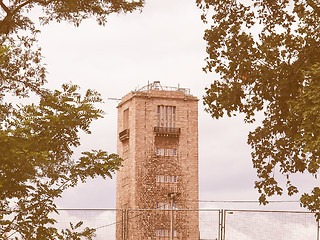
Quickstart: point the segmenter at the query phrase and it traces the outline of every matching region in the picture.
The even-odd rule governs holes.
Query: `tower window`
[[[161,154],[159,155],[164,156],[164,154],[165,150],[163,149],[161,149]]]
[[[170,230],[168,229],[157,229],[156,232],[156,236],[159,237],[169,237],[170,235]],[[175,230],[173,230],[173,237],[177,237],[177,231]]]
[[[169,176],[165,176],[165,182],[169,182]]]
[[[171,202],[167,203],[163,202],[157,202],[156,204],[156,208],[162,210],[171,210],[169,209],[177,210],[177,204],[175,203],[174,202],[172,206]]]
[[[169,156],[169,149],[165,149],[165,156]]]
[[[129,127],[129,108],[128,108],[124,110],[123,113],[123,129],[128,129]]]
[[[158,122],[157,126],[160,127],[171,128],[175,128],[175,123],[176,117],[175,115],[176,111],[176,107],[174,106],[170,106],[158,105],[157,109],[158,117]]]
[[[177,176],[171,176],[157,175],[156,178],[156,182],[163,183],[177,183]]]
[[[170,149],[156,148],[156,155],[159,156],[177,156],[177,149]]]
[[[165,180],[164,176],[161,176],[161,182],[164,182],[164,178]]]
[[[169,155],[172,156],[173,156],[173,149],[169,149]]]

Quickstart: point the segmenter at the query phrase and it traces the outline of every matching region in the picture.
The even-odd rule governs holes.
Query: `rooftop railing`
[[[152,90],[165,91],[172,91],[181,92],[185,94],[186,95],[190,95],[190,89],[186,88],[175,87],[163,86],[161,85],[159,81],[155,81],[155,82],[149,84],[135,91],[138,92],[147,92]]]

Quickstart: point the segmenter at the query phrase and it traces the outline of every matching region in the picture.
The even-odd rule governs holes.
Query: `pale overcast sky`
[[[150,82],[159,81],[166,86],[179,86],[190,89],[192,94],[199,98],[199,154],[200,200],[258,200],[258,192],[254,189],[255,171],[252,167],[250,155],[250,147],[246,144],[248,131],[253,129],[252,125],[244,124],[240,118],[226,118],[219,120],[212,119],[204,110],[201,98],[204,94],[204,90],[213,80],[219,77],[214,74],[205,74],[201,68],[205,66],[206,46],[203,37],[205,27],[200,19],[201,11],[195,6],[195,0],[147,0],[143,11],[125,15],[114,15],[109,18],[109,22],[104,27],[91,20],[86,21],[78,28],[66,23],[53,23],[43,28],[39,37],[48,70],[48,87],[57,89],[62,83],[71,81],[85,89],[90,88],[98,90],[102,95],[105,102],[101,107],[106,113],[105,118],[94,122],[91,129],[92,135],[82,135],[82,144],[77,152],[93,149],[103,149],[109,152],[116,152],[117,134],[116,130],[117,110],[117,101],[111,101],[107,98],[120,98],[129,92]],[[106,180],[98,179],[92,180],[64,193],[63,198],[57,201],[59,208],[115,208],[115,178]],[[257,204],[246,205],[240,204],[205,203],[202,207],[221,208],[258,208]],[[273,205],[268,208],[283,209],[295,209],[298,204]],[[295,196],[292,200],[299,199]]]

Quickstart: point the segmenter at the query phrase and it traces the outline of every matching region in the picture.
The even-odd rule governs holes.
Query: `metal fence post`
[[[171,208],[172,208],[170,212],[170,240],[173,240],[174,233],[173,226],[173,210],[174,212],[173,207],[173,199],[171,199]]]
[[[319,235],[320,226],[319,223],[319,218],[317,218],[317,240],[320,240]]]
[[[128,211],[129,210],[125,209],[120,210],[122,211],[122,225],[121,232],[122,230],[121,237],[122,235],[122,240],[126,240],[127,238],[127,230],[128,226],[127,228],[128,222]]]
[[[219,208],[219,220],[218,235],[218,240],[221,240],[221,211]]]
[[[224,209],[221,210],[219,210],[219,238],[217,239],[221,240],[225,240],[225,214],[226,216],[225,211]]]
[[[125,224],[125,240],[129,239],[129,211],[130,210],[126,209],[125,218],[126,219]]]
[[[225,232],[226,226],[226,210],[222,210],[224,211],[223,217],[224,215],[223,224],[223,240],[225,240],[225,234],[226,230]]]
[[[121,211],[121,239],[123,240],[124,238],[123,239],[124,227],[124,210],[123,209],[119,210]]]
[[[125,211],[127,210],[123,209],[121,210],[122,216],[122,224],[121,222],[122,225],[121,230],[121,234],[122,240],[125,240]]]

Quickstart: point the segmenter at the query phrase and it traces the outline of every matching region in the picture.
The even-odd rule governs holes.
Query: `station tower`
[[[198,209],[198,99],[190,94],[190,89],[161,86],[160,82],[154,82],[136,91],[131,92],[123,97],[118,106],[118,134],[117,149],[119,155],[124,159],[123,165],[117,173],[116,207],[124,211],[117,211],[117,222],[123,224],[117,224],[116,235],[117,240],[151,240],[160,239],[199,240],[199,220],[197,211],[191,211]]]

